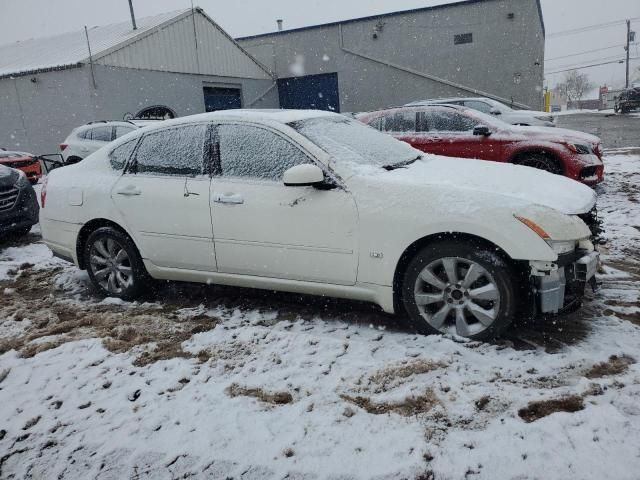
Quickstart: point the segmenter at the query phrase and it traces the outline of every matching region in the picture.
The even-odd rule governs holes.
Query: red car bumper
[[[565,166],[565,175],[570,178],[590,186],[594,186],[604,181],[604,165],[601,158],[596,155],[578,155],[576,154],[563,159],[563,162]]]

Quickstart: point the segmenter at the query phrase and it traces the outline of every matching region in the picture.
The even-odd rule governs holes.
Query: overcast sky
[[[626,27],[623,23],[596,30],[591,30],[578,34],[558,36],[553,35],[568,30],[630,18],[638,18],[632,25],[640,41],[640,0],[542,0],[543,12],[548,35],[546,54],[546,71],[551,72],[578,65],[585,65],[624,58],[625,53],[622,47],[625,41]],[[203,7],[205,11],[234,37],[263,33],[275,30],[276,18],[283,18],[285,29],[452,2],[444,0],[194,0],[194,5]],[[2,21],[1,44],[80,29],[85,25],[92,26],[129,20],[128,0],[0,0],[0,17]],[[136,16],[141,17],[191,6],[190,0],[134,0]],[[596,83],[620,87],[624,82],[624,65],[613,64],[585,70]],[[547,73],[547,80],[552,87],[564,75]],[[636,43],[631,50],[631,57],[640,57],[640,43]],[[603,49],[589,54],[550,60],[597,49]],[[634,69],[640,66],[640,59],[631,63]]]

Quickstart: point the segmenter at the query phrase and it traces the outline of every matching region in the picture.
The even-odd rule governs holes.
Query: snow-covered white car
[[[484,97],[464,98],[455,97],[453,98],[433,99],[413,102],[405,106],[415,106],[441,104],[458,105],[477,110],[483,113],[493,115],[505,122],[512,125],[529,126],[556,127],[555,118],[551,114],[539,111],[523,110],[516,110],[502,103],[492,99]]]
[[[212,283],[373,301],[389,313],[407,314],[410,324],[421,333],[447,332],[477,339],[488,339],[502,332],[517,314],[558,312],[580,302],[586,284],[594,278],[598,257],[590,240],[590,230],[578,216],[590,212],[595,203],[595,192],[578,182],[527,167],[428,155],[343,115],[312,111],[244,111],[238,110],[183,117],[131,133],[75,165],[51,172],[42,190],[41,226],[43,239],[55,254],[86,270],[101,294],[129,299],[136,297],[151,279]]]
[[[97,122],[92,122],[74,129],[59,147],[65,163],[70,164],[77,163],[104,146],[108,143],[141,127],[134,123],[126,121],[99,121]]]

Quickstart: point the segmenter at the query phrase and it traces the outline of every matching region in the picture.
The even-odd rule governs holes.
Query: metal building
[[[237,39],[240,45],[277,75],[281,108],[317,108],[348,112],[363,111],[430,98],[458,96],[484,96],[521,108],[542,109],[545,29],[539,0],[466,0],[455,3],[265,34]]]
[[[93,28],[47,38],[36,39],[0,46],[0,147],[28,151],[39,154],[57,152],[57,145],[76,127],[90,121],[129,118],[150,107],[162,107],[150,110],[180,116],[226,108],[247,107],[278,108],[276,83],[270,72],[246,52],[200,9],[190,9],[138,19],[136,31],[129,22]]]

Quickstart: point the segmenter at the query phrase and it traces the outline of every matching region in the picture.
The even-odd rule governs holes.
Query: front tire
[[[132,240],[124,233],[112,227],[101,227],[90,234],[85,245],[83,254],[85,263],[91,282],[100,293],[109,297],[117,297],[127,300],[131,300],[139,296],[147,285],[149,277],[141,258]]]
[[[402,302],[408,315],[411,326],[421,334],[453,334],[475,340],[490,340],[498,336],[512,323],[516,310],[516,289],[510,268],[503,259],[492,250],[459,241],[437,242],[418,252],[409,264],[403,278],[402,289]]]
[[[516,163],[520,165],[538,169],[554,174],[559,175],[563,174],[562,168],[557,162],[545,155],[536,153],[530,153],[532,154],[527,154],[520,158]]]

